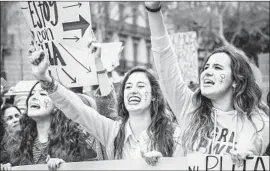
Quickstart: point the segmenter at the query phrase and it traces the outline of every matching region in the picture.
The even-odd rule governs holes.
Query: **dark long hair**
[[[20,109],[16,106],[15,105],[6,103],[1,109],[0,116],[0,143],[1,143],[3,138],[6,133],[7,133],[5,128],[6,122],[4,120],[4,115],[6,110],[10,108],[15,108],[21,115],[21,113]]]
[[[87,136],[83,133],[78,124],[69,119],[59,110],[55,109],[51,114],[51,122],[49,134],[48,154],[52,157],[56,158],[60,158],[68,162],[73,162],[85,160],[81,154],[83,154],[86,146],[86,142]],[[17,138],[21,140],[16,144],[11,144],[8,150],[10,154],[11,161],[12,165],[28,165],[34,163],[33,158],[33,152],[32,150],[34,142],[37,137],[37,128],[36,121],[31,118],[27,115],[29,111],[26,111],[26,114],[21,117],[20,121],[21,127],[21,131],[19,137]],[[39,82],[37,82],[31,89],[27,98],[26,103],[28,110],[28,102],[31,95],[35,87]]]
[[[18,130],[14,131],[7,131],[6,128],[6,123],[4,120],[4,115],[6,110],[10,108],[15,108],[20,113],[21,113],[20,109],[16,106],[12,104],[7,103],[1,108],[0,119],[0,163],[7,163],[11,160],[10,159],[8,152],[6,150],[10,145],[11,144],[17,144],[19,141],[19,139],[14,138],[19,132]]]
[[[255,114],[264,112],[267,116],[269,112],[269,108],[262,104],[261,100],[262,92],[257,84],[248,60],[243,54],[239,53],[231,47],[224,46],[214,50],[208,57],[204,63],[203,67],[212,55],[218,53],[226,53],[230,57],[231,61],[232,78],[236,85],[232,96],[233,102],[233,106],[237,113],[237,117],[241,118],[243,120],[246,116],[249,121],[253,124],[254,128],[258,131],[252,119]],[[211,100],[206,97],[202,95],[200,88],[198,88],[195,93],[193,97],[193,102],[197,107],[194,111],[189,114],[190,118],[191,118],[187,128],[184,131],[182,142],[184,149],[193,150],[194,145],[198,140],[205,141],[210,134],[214,128],[214,124],[211,115],[213,104],[212,106]]]
[[[160,86],[157,80],[152,73],[148,70],[144,68],[140,67],[136,67],[128,71],[122,82],[118,98],[118,107],[117,105],[118,115],[122,118],[122,122],[120,126],[120,129],[114,141],[114,156],[121,159],[124,145],[125,133],[125,126],[129,118],[129,114],[125,106],[124,101],[124,90],[126,82],[132,74],[137,72],[141,72],[145,74],[149,80],[151,87],[152,92],[152,96],[155,100],[151,102],[151,108],[150,106],[151,116],[151,123],[147,129],[147,133],[151,141],[151,150],[155,149],[161,152],[163,156],[171,157],[173,153],[173,148],[174,142],[173,137],[174,127],[171,120],[165,112],[165,101],[162,94]]]

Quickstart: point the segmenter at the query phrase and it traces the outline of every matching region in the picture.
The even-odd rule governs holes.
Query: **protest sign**
[[[196,32],[185,32],[183,33],[178,33],[170,35],[170,36],[172,43],[174,49],[178,59],[178,63],[184,80],[188,85],[192,80],[194,83],[198,83],[198,55],[197,51],[198,47],[197,40]]]
[[[122,49],[123,49],[122,44],[122,42],[114,42],[110,43],[102,43],[101,46],[101,59],[104,66],[107,70],[108,71],[110,72],[119,65],[119,55]]]
[[[21,2],[21,8],[31,32],[36,47],[40,46],[41,48],[49,50],[48,51],[50,62],[49,70],[51,74],[63,84],[68,87],[74,87],[92,85],[97,84],[97,79],[94,59],[88,54],[87,43],[92,39],[91,18],[90,7],[89,2],[67,2],[45,1],[28,1],[26,2]]]
[[[246,171],[250,170],[259,171],[269,171],[269,156],[257,157],[252,157],[245,161],[243,166],[239,167],[233,165],[230,156],[213,156],[215,155],[204,156],[200,155],[196,156],[192,155],[187,157],[173,157],[169,158],[169,157],[160,158],[156,166],[151,166],[146,163],[144,159],[126,160],[115,160],[99,161],[79,162],[67,163],[63,163],[58,170],[175,170],[198,171]],[[48,170],[48,166],[45,164],[36,165],[20,166],[12,167],[12,170]]]

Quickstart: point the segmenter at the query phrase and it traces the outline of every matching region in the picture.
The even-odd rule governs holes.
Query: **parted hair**
[[[121,118],[122,122],[120,126],[120,129],[114,141],[114,149],[115,147],[114,154],[115,158],[121,159],[124,156],[122,156],[124,144],[125,134],[125,126],[129,118],[129,113],[126,108],[124,102],[124,91],[126,82],[133,73],[140,72],[145,74],[149,80],[151,87],[153,100],[150,105],[151,119],[151,123],[147,129],[147,133],[150,138],[151,144],[150,150],[157,150],[162,153],[163,157],[171,157],[173,153],[173,149],[174,143],[173,137],[174,127],[170,118],[166,113],[165,108],[166,110],[165,100],[162,93],[160,86],[157,80],[152,72],[142,67],[135,67],[127,72],[121,84],[120,91],[118,97],[118,101],[117,108],[118,114]]]

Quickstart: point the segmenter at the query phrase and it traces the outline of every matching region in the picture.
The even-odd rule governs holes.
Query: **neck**
[[[233,105],[232,101],[233,102],[231,95],[229,98],[228,96],[226,97],[226,96],[215,100],[211,100],[213,106],[218,109],[222,111],[226,111],[225,112],[234,110]]]
[[[49,118],[44,118],[41,120],[36,121],[37,125],[36,123],[37,129],[38,137],[37,137],[40,142],[43,143],[47,142],[48,140],[48,136],[51,124],[51,117],[47,117]]]
[[[139,113],[135,112],[130,112],[129,115],[130,115],[129,120],[131,128],[134,134],[137,136],[141,134],[141,132],[147,129],[151,122],[151,117],[150,110],[144,112],[140,111]]]

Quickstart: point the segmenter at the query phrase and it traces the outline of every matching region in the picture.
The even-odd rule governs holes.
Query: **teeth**
[[[140,98],[136,96],[133,96],[129,98],[129,102],[133,101],[138,102],[142,101],[141,100]]]
[[[206,79],[204,81],[205,84],[214,84],[214,82],[212,80]]]
[[[37,104],[32,104],[31,107],[32,108],[40,109],[40,106]]]

